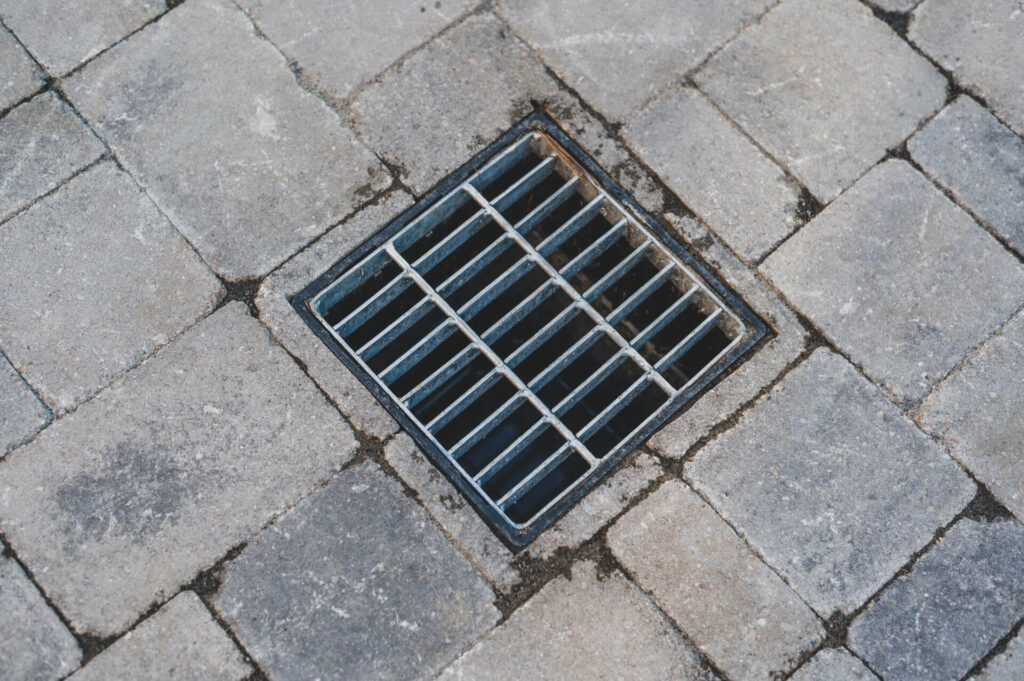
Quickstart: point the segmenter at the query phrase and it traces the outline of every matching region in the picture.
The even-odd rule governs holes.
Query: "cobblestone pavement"
[[[239,680],[622,679],[852,681],[1021,681],[1024,669],[1024,5],[1020,0],[493,0],[121,0],[0,0],[0,680],[115,679]],[[613,474],[533,544],[516,554],[499,541],[391,417],[298,318],[287,299],[535,107],[542,107],[764,318],[773,332],[752,357],[623,461]]]

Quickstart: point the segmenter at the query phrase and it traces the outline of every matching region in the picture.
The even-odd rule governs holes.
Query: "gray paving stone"
[[[680,481],[669,481],[617,522],[608,532],[608,544],[621,563],[722,671],[735,681],[770,679],[794,666],[801,652],[811,649],[824,634],[816,616],[779,577],[757,558],[727,524],[700,497]]]
[[[546,681],[552,679],[571,681],[597,681],[662,679],[668,681],[708,681],[715,676],[703,668],[698,657],[643,594],[619,573],[601,576],[592,562],[581,562],[573,566],[571,578],[559,577],[548,584],[487,637],[460,658],[438,678],[442,681],[469,679],[491,679],[495,681]],[[614,626],[609,626],[609,617],[614,617]]]
[[[590,0],[568,3],[551,0],[501,0],[500,9],[516,32],[535,48],[569,86],[611,119],[624,120],[644,102],[664,90],[686,72],[696,67],[714,51],[759,16],[772,4],[771,0],[732,0],[720,3],[708,3],[697,0],[643,0],[625,3],[615,0]]]
[[[1020,416],[1024,411],[1024,312],[1021,312],[962,367],[936,389],[923,403],[918,420],[925,429],[940,436],[952,454],[998,497],[1019,518],[1024,519],[1024,431],[1021,427]]]
[[[845,649],[825,648],[816,654],[811,660],[806,663],[791,677],[791,681],[878,681],[878,677],[869,670],[864,664]]]
[[[118,640],[70,677],[70,681],[107,681],[113,679],[131,679],[135,681],[243,681],[252,671],[228,636],[217,624],[195,593],[185,590],[165,604],[154,614]]]
[[[49,412],[10,364],[4,356],[0,355],[0,456],[7,453],[10,449],[28,439],[44,425],[49,417]]]
[[[697,90],[683,88],[653,103],[625,128],[624,135],[637,152],[688,205],[747,260],[760,259],[795,228],[799,189],[786,178],[784,171],[765,156],[740,132]]]
[[[160,602],[331,475],[355,454],[357,443],[350,428],[303,373],[240,303],[231,303],[207,318],[115,385],[50,426],[31,443],[0,460],[0,523],[12,545],[75,628],[107,636],[123,629],[153,602]]]
[[[78,666],[81,654],[73,636],[46,603],[43,597],[14,560],[0,555],[0,646],[0,678],[16,681],[55,681],[65,676]]]
[[[1024,254],[1024,141],[1003,125],[970,97],[961,96],[911,139],[908,146],[913,157],[927,173],[944,186],[1020,253]]]
[[[982,672],[976,677],[976,681],[1020,681],[1024,676],[1024,633],[1019,633],[1009,642],[1005,649],[990,660]]]
[[[842,357],[821,348],[785,378],[732,428],[703,448],[685,470],[685,475],[824,618],[839,610],[849,613],[857,609],[971,500],[976,486],[936,444],[912,424]]]
[[[1024,527],[1015,521],[982,522],[966,519],[960,521],[914,565],[909,574],[889,587],[849,628],[850,646],[888,681],[952,681],[960,678],[1005,635],[1024,614]]]
[[[0,110],[4,110],[33,93],[43,85],[43,74],[10,32],[0,26]]]
[[[829,202],[917,127],[918,123],[941,107],[946,97],[946,79],[857,0],[788,0],[775,7],[760,24],[745,32],[715,57],[696,76],[701,88],[824,202]]]
[[[399,66],[365,89],[353,102],[354,116],[368,143],[388,161],[398,166],[401,178],[417,193],[421,193],[462,164],[517,121],[532,110],[531,99],[545,99],[557,86],[526,47],[512,38],[503,24],[493,15],[485,13],[471,16],[454,28],[438,37]],[[397,115],[396,102],[401,102],[401,114]]]
[[[69,98],[105,139],[172,221],[219,273],[232,280],[263,275],[389,184],[390,177],[380,163],[323,102],[300,88],[281,54],[268,42],[255,35],[250,20],[234,5],[224,0],[190,0],[89,64],[64,84]]]
[[[902,161],[889,161],[870,171],[863,179],[775,251],[761,267],[782,292],[873,378],[906,402],[923,398],[932,386],[1009,317],[1024,300],[1024,267],[992,237],[921,175]]]
[[[492,605],[493,594],[483,579],[394,479],[369,462],[343,472],[326,487],[261,534],[227,569],[222,589],[216,597],[216,606],[263,669],[275,680],[329,678],[392,680],[432,677],[496,623],[500,614]]]
[[[884,10],[892,12],[899,12],[904,13],[909,11],[919,4],[920,0],[868,0],[871,4]]]
[[[67,105],[51,92],[47,92],[14,109],[0,121],[0,220],[6,218],[36,198],[55,188],[74,173],[102,155],[104,147]]]
[[[1020,39],[1024,26],[1024,15],[1017,0],[975,0],[968,3],[955,0],[926,0],[916,8],[909,32],[909,38],[943,66],[954,74],[960,82],[978,90],[998,115],[1020,134],[1024,134],[1024,91],[1021,87],[1021,74],[1024,70],[1024,43]]]

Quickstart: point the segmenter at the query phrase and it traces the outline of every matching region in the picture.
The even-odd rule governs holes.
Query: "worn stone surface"
[[[991,659],[980,674],[976,677],[977,681],[1018,681],[1024,677],[1024,633],[1018,632],[1016,636],[1009,642],[1004,650]]]
[[[43,74],[10,32],[0,26],[0,110],[4,110],[30,95],[43,85]]]
[[[0,456],[7,453],[10,449],[28,439],[45,424],[49,416],[49,412],[10,364],[4,356],[0,355]]]
[[[249,676],[251,669],[227,635],[215,622],[206,608],[194,592],[184,591],[165,604],[154,614],[118,640],[70,677],[71,681],[107,681],[113,679],[131,679],[135,681],[162,681],[166,679],[177,681],[241,681]]]
[[[264,274],[390,183],[383,166],[320,100],[300,88],[281,54],[268,42],[255,35],[250,20],[227,0],[195,0],[183,5],[86,66],[65,84],[69,98],[98,130],[166,214],[218,272],[232,280]]]
[[[760,24],[745,32],[715,57],[696,75],[700,87],[775,157],[788,167],[823,203],[831,200],[915,129],[920,121],[942,106],[946,92],[946,79],[857,0],[788,0],[775,7]]]
[[[617,558],[647,591],[724,673],[734,680],[767,679],[794,666],[800,653],[811,648],[824,633],[815,615],[780,578],[752,554],[740,538],[700,497],[680,481],[670,481],[619,520],[608,532],[608,543]]]
[[[904,161],[889,161],[870,171],[863,179],[773,253],[761,267],[785,295],[873,378],[903,401],[917,400],[1014,312],[1024,300],[1024,267],[989,234]]]
[[[883,10],[891,12],[897,12],[904,13],[909,11],[919,4],[920,0],[868,0],[871,4]]]
[[[232,303],[201,322],[124,379],[48,428],[30,444],[0,461],[0,523],[12,545],[75,628],[107,636],[121,630],[155,601],[160,601],[315,487],[352,457],[358,445],[349,427],[304,374],[239,303]]]
[[[486,582],[396,481],[369,462],[343,472],[327,486],[268,529],[230,564],[215,605],[262,668],[274,679],[344,678],[389,680],[431,677],[495,624],[500,614],[491,603],[493,595]]]
[[[961,96],[911,139],[908,146],[913,157],[927,173],[948,189],[983,221],[1020,253],[1024,254],[1024,141],[968,96]]]
[[[36,198],[55,188],[75,172],[100,156],[104,151],[104,146],[88,129],[69,107],[51,92],[47,92],[14,109],[0,121],[0,220],[6,218]]]
[[[1014,520],[980,521],[962,519],[915,564],[908,575],[891,585],[849,628],[850,646],[888,681],[952,681],[960,678],[1007,633],[1024,614],[1024,526]]]
[[[878,677],[871,672],[864,664],[845,649],[825,648],[816,654],[811,660],[806,663],[791,677],[791,681],[878,681]]]
[[[47,604],[43,597],[14,560],[0,554],[0,648],[0,678],[21,681],[55,681],[67,675],[78,666],[81,655],[75,639]]]

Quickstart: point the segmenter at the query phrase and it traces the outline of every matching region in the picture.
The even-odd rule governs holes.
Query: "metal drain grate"
[[[293,303],[311,326],[359,374],[510,544],[523,546],[555,519],[634,446],[766,333],[763,323],[681,249],[668,249],[654,234],[667,235],[634,204],[627,211],[618,187],[541,113],[535,113],[441,188],[307,288]]]

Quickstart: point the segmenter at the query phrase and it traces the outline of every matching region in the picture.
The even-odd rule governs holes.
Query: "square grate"
[[[430,194],[307,287],[291,302],[310,326],[388,408],[509,545],[524,546],[562,514],[620,460],[766,334],[764,322],[677,243],[543,113],[536,111]]]

